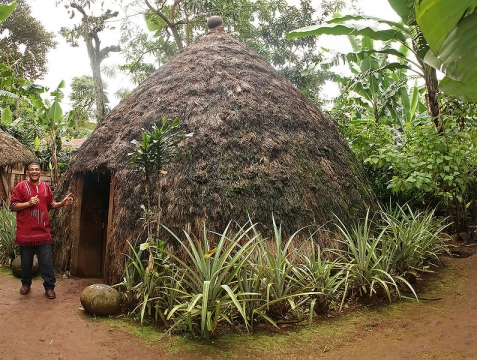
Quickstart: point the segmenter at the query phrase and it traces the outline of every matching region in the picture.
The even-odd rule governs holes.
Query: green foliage
[[[75,113],[75,109],[63,115],[63,110],[61,105],[64,95],[61,89],[64,87],[64,81],[61,81],[57,88],[50,93],[51,99],[42,97],[38,94],[33,94],[30,98],[34,108],[35,108],[37,117],[45,128],[48,138],[48,144],[50,148],[52,173],[52,184],[54,185],[58,184],[60,171],[59,170],[57,156],[57,139],[59,138],[65,124],[68,120]]]
[[[332,252],[328,249],[322,250],[320,245],[316,241],[312,235],[308,240],[311,251],[308,253],[300,253],[300,259],[303,262],[294,268],[297,280],[302,283],[301,288],[305,289],[308,288],[313,294],[311,297],[310,321],[314,313],[322,314],[327,312],[331,309],[335,311],[339,310],[340,304],[344,301],[346,285],[346,268],[340,263],[338,258],[333,260]]]
[[[164,252],[165,242],[159,242],[157,243],[143,243],[138,251],[130,244],[132,254],[127,258],[122,282],[116,285],[122,289],[125,299],[126,306],[133,306],[132,313],[139,313],[141,323],[143,323],[146,315],[152,316],[155,302],[160,295],[159,287],[164,281],[164,267],[167,266],[168,257]],[[143,260],[142,256],[143,250],[148,250],[148,254],[153,254],[154,271],[149,271],[147,267],[148,262]]]
[[[162,120],[160,128],[154,123],[152,127],[152,133],[144,129],[142,134],[141,141],[135,140],[130,141],[136,146],[134,152],[127,155],[131,155],[131,164],[143,173],[145,180],[145,187],[147,202],[146,215],[152,211],[150,203],[150,196],[149,189],[151,177],[155,171],[157,175],[156,189],[157,193],[156,230],[156,239],[159,235],[161,214],[161,192],[162,188],[161,179],[161,175],[165,174],[164,167],[170,162],[173,157],[178,155],[178,145],[184,138],[192,136],[192,134],[185,134],[180,128],[180,122],[177,117],[171,122],[167,123],[167,115]],[[148,240],[152,241],[151,217],[147,215]]]
[[[380,212],[381,218],[381,225],[384,230],[384,238],[383,243],[387,245],[386,254],[392,253],[390,267],[403,276],[408,277],[409,273],[416,277],[419,272],[425,272],[429,264],[439,261],[438,256],[448,252],[446,243],[450,238],[444,234],[444,230],[450,225],[446,219],[439,219],[435,217],[435,210],[413,211],[408,203],[403,206],[396,205],[393,209],[391,206],[387,209]]]
[[[408,83],[409,79],[408,70],[408,65],[396,62],[389,62],[388,55],[394,55],[404,57],[408,50],[403,46],[399,51],[391,48],[393,42],[386,42],[381,49],[376,49],[374,39],[366,38],[357,38],[353,36],[348,36],[353,48],[353,52],[346,54],[337,54],[327,63],[322,63],[323,69],[337,64],[341,61],[347,62],[352,74],[351,78],[333,74],[330,78],[342,86],[341,94],[335,101],[333,110],[347,113],[354,120],[373,119],[376,123],[391,125],[398,129],[402,127],[404,123],[412,121],[416,114],[426,110],[424,105],[420,100],[417,83],[412,90],[408,92]]]
[[[16,3],[11,3],[11,5],[1,5],[11,10],[15,8],[14,4],[17,4],[15,11],[0,24],[0,33],[4,34],[0,40],[0,62],[8,65],[12,65],[17,62],[17,70],[21,77],[25,78],[31,81],[43,78],[47,72],[47,55],[50,50],[56,47],[57,43],[54,40],[54,34],[46,31],[43,25],[36,19],[32,16],[30,7],[25,0],[17,0]]]
[[[325,313],[331,309],[339,311],[348,299],[369,297],[373,300],[384,297],[390,301],[402,297],[401,290],[404,286],[418,299],[412,285],[412,279],[429,270],[429,265],[438,261],[438,256],[447,250],[446,239],[441,233],[447,225],[446,219],[436,220],[433,211],[414,212],[407,206],[381,210],[376,222],[369,216],[349,229],[338,219],[336,237],[343,247],[339,249],[319,247],[318,231],[298,240],[298,232],[286,240],[282,240],[280,228],[274,223],[275,234],[273,240],[263,239],[251,222],[234,229],[231,224],[220,234],[208,232],[205,227],[201,239],[195,239],[185,232],[183,239],[172,233],[179,245],[179,249],[166,251],[163,244],[141,244],[139,251],[133,250],[126,265],[122,283],[117,285],[124,290],[133,314],[137,314],[143,322],[148,315],[160,320],[171,330],[181,328],[209,340],[221,323],[242,324],[248,329],[261,322],[267,322],[275,326],[280,319],[295,319],[312,321],[314,314]],[[141,253],[147,249],[153,253],[153,270],[148,272],[149,262]],[[301,246],[297,247],[296,242],[302,240]]]
[[[258,242],[261,255],[258,264],[264,271],[263,276],[266,280],[265,295],[265,304],[263,307],[266,311],[267,319],[272,318],[283,317],[292,309],[296,307],[294,298],[302,294],[298,289],[300,284],[294,275],[294,270],[297,262],[298,254],[292,252],[291,246],[297,233],[294,234],[283,244],[281,226],[278,226],[273,218],[274,240],[273,245],[263,240]]]
[[[14,259],[17,253],[16,248],[14,244],[16,229],[16,218],[15,214],[7,208],[5,204],[4,206],[0,206],[0,264],[8,263]]]
[[[337,227],[340,232],[345,249],[335,251],[345,264],[346,270],[346,290],[357,291],[360,296],[367,294],[371,297],[376,297],[379,291],[386,295],[389,301],[392,302],[392,289],[400,297],[399,283],[403,282],[412,289],[412,286],[398,273],[397,275],[393,270],[392,263],[389,259],[394,257],[394,253],[389,251],[393,249],[387,245],[383,238],[386,229],[376,232],[377,225],[373,224],[368,212],[366,218],[361,222],[349,229],[338,219]]]
[[[76,131],[87,126],[88,123],[92,123],[96,121],[94,110],[95,96],[94,77],[85,75],[80,77],[73,77],[71,85],[71,93],[69,97],[72,104],[72,107],[76,109],[75,113],[68,125]],[[109,102],[104,92],[104,102],[107,106],[108,102]],[[107,85],[103,83],[103,89],[107,89]]]
[[[404,132],[397,142],[384,146],[375,153],[371,154],[366,161],[376,168],[387,169],[391,170],[388,188],[397,193],[401,193],[406,197],[428,202],[431,197],[447,206],[454,201],[462,203],[465,199],[465,194],[469,187],[475,180],[473,174],[477,166],[477,159],[475,155],[476,139],[475,129],[471,128],[465,131],[448,121],[444,133],[438,133],[433,125],[429,122],[420,124],[409,125],[404,128]]]
[[[192,333],[196,327],[202,337],[208,339],[215,331],[220,321],[225,320],[232,324],[231,315],[235,313],[240,315],[246,326],[250,326],[240,297],[252,294],[238,292],[236,277],[239,272],[247,261],[254,248],[255,237],[247,238],[246,234],[250,231],[252,227],[243,227],[235,233],[230,233],[228,226],[220,236],[215,247],[212,246],[212,242],[208,237],[206,229],[204,228],[203,240],[199,242],[195,241],[186,233],[186,243],[176,237],[186,257],[185,261],[170,253],[177,267],[178,272],[180,268],[183,272],[182,281],[185,291],[182,301],[166,312],[168,320],[179,314],[179,318],[175,321],[185,321]]]
[[[18,4],[14,1],[9,3],[0,5],[0,22],[2,22],[8,18],[15,9],[17,5]]]
[[[462,100],[477,102],[477,72],[475,68],[475,48],[477,44],[477,37],[474,25],[477,19],[477,6],[474,0],[463,0],[456,3],[447,1],[429,0],[418,0],[415,5],[416,21],[422,31],[424,37],[430,48],[425,57],[425,62],[447,74],[439,83],[439,88],[448,95],[457,97]]]

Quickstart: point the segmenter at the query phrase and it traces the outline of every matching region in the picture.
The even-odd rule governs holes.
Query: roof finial
[[[222,25],[223,23],[223,21],[221,17],[219,16],[212,16],[207,19],[207,25],[209,29],[214,29]]]

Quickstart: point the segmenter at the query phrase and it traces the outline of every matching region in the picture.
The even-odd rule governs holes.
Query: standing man
[[[41,171],[38,163],[32,163],[28,165],[27,172],[28,179],[21,182],[16,186],[12,194],[10,209],[16,212],[17,226],[15,242],[20,248],[22,279],[22,286],[19,293],[26,296],[30,291],[32,280],[32,271],[34,254],[37,254],[40,271],[42,277],[44,281],[43,285],[45,290],[45,294],[48,299],[55,299],[56,295],[54,290],[56,282],[52,260],[52,239],[50,231],[50,221],[48,211],[71,204],[73,200],[70,193],[59,203],[54,201],[51,189],[49,185],[40,179]]]

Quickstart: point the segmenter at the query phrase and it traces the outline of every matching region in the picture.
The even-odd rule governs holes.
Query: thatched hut
[[[113,283],[119,279],[124,266],[124,254],[129,252],[128,242],[144,241],[145,236],[140,205],[145,204],[143,178],[130,165],[133,138],[139,140],[144,129],[150,130],[154,123],[159,124],[164,117],[180,119],[182,129],[195,135],[181,142],[180,149],[184,156],[174,158],[167,168],[162,195],[162,224],[179,232],[184,229],[195,234],[202,234],[204,222],[209,230],[222,231],[231,219],[243,225],[249,216],[265,232],[270,231],[272,215],[283,225],[283,231],[289,234],[306,225],[327,223],[335,213],[346,222],[362,215],[374,200],[373,194],[349,148],[334,126],[302,93],[283,77],[264,59],[224,32],[220,26],[183,50],[139,85],[131,95],[110,112],[79,150],[63,179],[60,192],[72,191],[76,200],[74,206],[62,209],[54,221],[54,231],[56,239],[55,264],[77,276],[103,275],[106,282]]]
[[[24,166],[37,160],[36,156],[16,139],[12,136],[1,130],[0,131],[0,207],[4,201],[8,205],[10,200],[11,194],[15,185],[19,182],[24,179]]]

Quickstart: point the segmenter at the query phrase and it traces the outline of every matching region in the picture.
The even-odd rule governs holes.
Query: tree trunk
[[[90,61],[90,65],[92,70],[93,76],[95,96],[96,111],[97,123],[99,124],[105,115],[106,114],[104,102],[103,85],[100,67],[101,61],[99,49],[99,41],[95,39],[97,43],[93,45],[93,37],[89,35],[86,39],[86,44]]]
[[[426,64],[420,59],[418,57],[418,60],[423,69],[426,87],[426,100],[427,110],[433,121],[439,133],[443,132],[443,123],[439,117],[440,113],[440,109],[437,97],[438,89],[438,81],[435,69]]]
[[[52,185],[55,186],[58,184],[59,178],[59,172],[57,159],[56,148],[57,150],[56,143],[56,134],[55,136],[51,135],[51,140],[50,138],[51,144],[51,152],[52,172]]]

